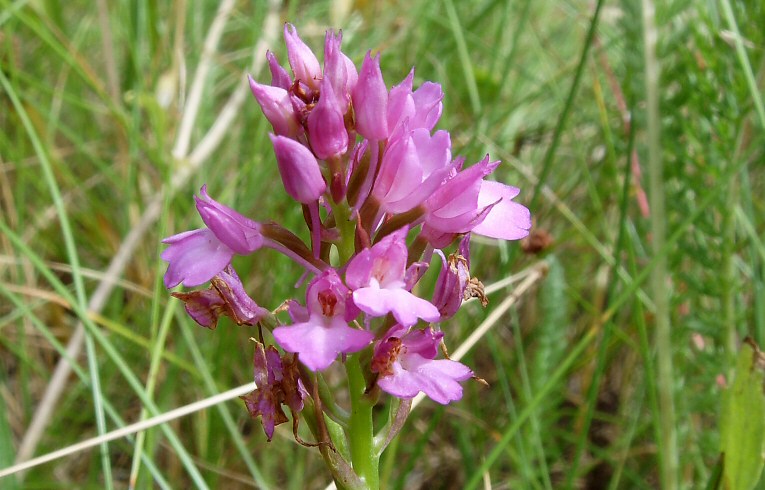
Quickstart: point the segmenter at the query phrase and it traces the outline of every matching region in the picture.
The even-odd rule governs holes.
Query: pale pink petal
[[[185,286],[190,287],[201,285],[209,281],[229,264],[234,254],[233,250],[221,242],[211,230],[205,228],[185,232],[164,239],[163,242],[170,246],[159,256],[165,261],[169,263],[164,278],[165,287],[172,288],[181,283]]]
[[[494,238],[509,240],[517,240],[527,236],[532,224],[529,210],[524,206],[511,200],[521,192],[517,188],[493,181],[483,181],[481,187],[478,200],[478,206],[484,206],[496,202],[483,221],[472,230],[476,233]]]
[[[340,318],[332,318],[328,325],[313,315],[308,323],[301,323],[274,329],[273,334],[277,342],[285,351],[298,353],[300,361],[313,371],[323,370],[330,366],[340,353],[351,353],[359,351],[369,344],[374,338],[373,334],[367,331],[351,328]]]

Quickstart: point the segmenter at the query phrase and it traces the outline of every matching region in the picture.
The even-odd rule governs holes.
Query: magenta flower
[[[197,210],[208,228],[193,230],[174,235],[162,241],[170,246],[159,256],[169,263],[164,279],[165,287],[171,288],[181,284],[188,287],[198,286],[208,281],[226,267],[231,261],[234,254],[246,255],[262,247],[264,243],[261,224],[244,217],[235,211],[211,199],[204,185],[201,190],[201,198],[195,196]]]
[[[353,300],[357,307],[372,317],[378,317],[391,313],[400,324],[407,327],[415,324],[420,318],[426,321],[437,321],[440,316],[437,308],[429,302],[414,295],[406,289],[405,277],[406,273],[407,250],[405,239],[408,229],[405,227],[385,237],[369,249],[362,250],[349,262],[346,273],[347,284],[353,291]]]
[[[263,85],[256,82],[248,75],[250,87],[252,92],[259,104],[265,116],[272,126],[276,134],[293,138],[297,136],[302,130],[294,110],[288,91],[282,88],[268,85]]]
[[[435,360],[439,344],[443,336],[443,332],[435,332],[431,327],[421,330],[414,330],[407,333],[407,329],[396,324],[376,345],[371,367],[372,371],[378,373],[377,385],[385,392],[402,399],[411,399],[421,392],[440,404],[447,404],[461,399],[463,392],[460,382],[472,377],[473,373],[468,367],[458,362],[447,359]]]
[[[478,206],[478,198],[483,178],[495,169],[499,162],[489,162],[488,154],[482,161],[468,168],[457,173],[450,179],[441,185],[425,202],[426,209],[425,224],[442,232],[455,233],[465,233],[470,231],[484,219],[490,208]]]
[[[373,59],[368,51],[362,64],[357,83],[352,92],[352,97],[356,120],[356,129],[359,134],[371,140],[382,140],[388,137],[387,110],[388,94],[379,65],[379,54]]]
[[[293,71],[295,79],[301,81],[312,90],[317,90],[319,87],[319,81],[322,77],[321,67],[318,60],[312,51],[302,40],[297,33],[295,27],[291,24],[285,23],[284,30],[284,34],[288,55],[289,63]]]
[[[242,397],[250,414],[254,418],[260,416],[262,425],[269,441],[272,439],[275,427],[288,421],[281,405],[285,404],[293,411],[293,417],[303,409],[303,399],[308,395],[299,378],[299,372],[294,361],[286,362],[282,359],[274,346],[265,347],[260,342],[256,342],[256,348],[253,362],[254,372],[254,380],[258,387],[254,392]]]
[[[482,161],[456,174],[435,191],[425,202],[426,210],[424,234],[435,247],[451,241],[442,239],[450,234],[465,233],[469,231],[494,238],[514,240],[527,236],[531,227],[530,211],[525,207],[511,200],[519,194],[519,189],[496,182],[482,180],[496,168],[499,162],[489,162],[488,154]]]
[[[409,121],[413,117],[416,110],[412,93],[414,70],[413,68],[402,82],[396,85],[391,88],[388,96],[387,111],[387,125],[391,133],[395,131],[398,126],[405,121]]]
[[[448,176],[452,168],[449,133],[440,130],[431,136],[428,130],[421,128],[410,131],[405,130],[407,126],[404,122],[401,136],[390,139],[382,161],[372,194],[377,198],[383,210],[390,213],[402,213],[417,206],[436,190]]]
[[[175,297],[181,299],[185,304],[185,309],[192,319],[202,326],[214,330],[217,326],[218,319],[222,316],[228,316],[238,325],[255,325],[269,314],[268,310],[259,306],[246,292],[238,276],[232,267],[228,266],[211,279],[211,285],[209,289],[185,293],[179,292],[171,293]]]
[[[316,201],[323,193],[326,187],[318,162],[310,150],[295,140],[282,136],[276,136],[270,135],[283,183],[286,191],[292,198],[301,203],[306,204]]]
[[[373,333],[349,327],[347,323],[358,315],[358,310],[354,305],[350,297],[350,292],[333,269],[329,269],[309,284],[306,294],[306,304],[308,317],[305,321],[274,329],[273,334],[276,341],[285,351],[298,353],[300,361],[313,371],[325,370],[341,353],[348,354],[356,352],[367,346],[374,338]]]
[[[442,102],[444,95],[440,84],[428,81],[422,84],[412,95],[415,105],[415,112],[410,123],[412,128],[424,128],[430,131],[434,128],[441,116],[443,107]]]
[[[426,82],[415,91],[412,91],[412,86],[414,70],[412,70],[400,84],[393,87],[389,92],[387,111],[387,125],[391,134],[395,132],[395,128],[407,121],[410,130],[422,128],[431,131],[440,118],[443,106],[442,101],[444,95],[440,85],[432,82]]]

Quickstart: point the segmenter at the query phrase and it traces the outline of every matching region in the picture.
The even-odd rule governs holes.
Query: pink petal
[[[277,342],[285,351],[298,353],[300,361],[313,371],[323,370],[330,366],[340,353],[351,353],[359,351],[368,345],[375,336],[370,332],[349,327],[341,318],[332,318],[327,324],[313,314],[309,322],[274,329],[273,334]]]
[[[162,252],[160,257],[169,263],[164,279],[165,286],[170,289],[181,283],[185,286],[190,287],[201,285],[209,281],[229,264],[234,254],[233,250],[221,242],[211,230],[205,228],[185,232],[164,239],[163,242],[170,246]]]
[[[478,206],[484,206],[499,201],[491,210],[482,222],[473,229],[475,233],[494,238],[509,240],[517,240],[527,236],[532,225],[531,221],[530,212],[526,207],[511,200],[519,194],[520,189],[494,181],[483,181],[481,187],[478,199]]]

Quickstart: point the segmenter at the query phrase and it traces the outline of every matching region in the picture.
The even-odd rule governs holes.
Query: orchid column
[[[452,158],[449,132],[434,129],[441,115],[443,94],[439,84],[427,81],[414,90],[414,70],[399,84],[388,90],[377,57],[367,53],[359,70],[341,50],[341,33],[326,33],[323,66],[289,23],[284,30],[291,75],[270,52],[266,54],[271,72],[271,84],[261,84],[250,78],[251,90],[274,131],[270,136],[278,168],[287,194],[302,207],[310,239],[308,244],[278,223],[254,221],[212,199],[204,186],[195,204],[205,227],[168,237],[162,258],[169,263],[165,279],[166,287],[211,285],[209,289],[172,293],[185,303],[186,311],[199,324],[213,330],[222,315],[239,324],[259,327],[246,337],[255,337],[254,376],[259,388],[243,399],[252,417],[260,417],[269,441],[278,425],[288,421],[283,405],[291,411],[294,437],[302,444],[319,448],[339,488],[379,488],[378,464],[381,453],[404,424],[410,400],[421,392],[442,405],[462,398],[462,383],[475,375],[466,365],[437,356],[445,335],[439,323],[455,314],[464,300],[474,296],[485,300],[480,282],[469,276],[469,240],[472,233],[514,241],[527,235],[531,225],[529,209],[513,201],[520,189],[485,179],[500,163],[487,157],[468,167],[463,157]],[[302,266],[308,279],[304,303],[290,298],[272,313],[249,297],[231,262],[235,255],[249,255],[264,247],[274,248]],[[344,410],[324,383],[322,372],[345,366],[351,406]],[[412,292],[436,253],[441,272],[430,300]],[[386,427],[374,428],[372,410],[385,394],[402,400]],[[314,440],[306,442],[298,435],[300,419],[307,423]],[[458,241],[460,247],[447,258],[444,251]]]

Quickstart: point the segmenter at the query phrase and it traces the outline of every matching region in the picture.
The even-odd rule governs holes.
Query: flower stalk
[[[372,415],[373,405],[365,394],[366,388],[366,383],[358,355],[350,356],[346,362],[346,369],[351,401],[351,410],[349,435],[352,464],[355,471],[362,479],[369,490],[379,490],[379,455],[375,449],[373,421]]]

